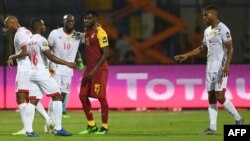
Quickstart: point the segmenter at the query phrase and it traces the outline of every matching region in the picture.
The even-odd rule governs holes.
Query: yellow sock
[[[88,120],[88,125],[93,126],[95,126],[95,121],[93,120],[89,121]]]
[[[108,124],[106,123],[102,123],[102,127],[106,128],[107,130],[108,128]]]

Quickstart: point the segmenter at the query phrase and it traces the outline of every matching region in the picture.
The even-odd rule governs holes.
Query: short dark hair
[[[98,16],[97,12],[92,10],[88,10],[84,15],[84,17],[87,15],[91,14],[92,15],[96,17]]]
[[[41,21],[42,19],[37,17],[35,18],[33,18],[30,23],[30,26],[32,30],[35,30],[37,26]]]
[[[210,10],[218,11],[218,8],[214,5],[208,5],[204,7],[204,9],[205,11]]]

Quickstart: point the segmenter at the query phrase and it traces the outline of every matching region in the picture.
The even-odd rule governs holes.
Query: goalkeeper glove
[[[77,61],[77,66],[79,71],[82,71],[84,68],[83,62],[82,58],[78,58]]]

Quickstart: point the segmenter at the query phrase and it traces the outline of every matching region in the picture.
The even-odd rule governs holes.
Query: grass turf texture
[[[77,135],[80,131],[86,128],[86,119],[81,111],[69,111],[70,118],[66,119],[63,119],[63,127],[67,130],[74,134],[70,137],[61,137],[50,134],[44,134],[44,121],[38,113],[36,112],[33,128],[41,137],[33,138],[29,138],[22,135],[16,136],[10,134],[14,132],[19,131],[22,127],[19,113],[12,110],[7,111],[3,110],[0,110],[0,141],[78,141],[82,140],[83,141],[185,141],[223,141],[223,124],[234,124],[235,122],[229,113],[224,110],[220,110],[218,116],[218,135],[210,136],[202,135],[203,130],[208,129],[208,114],[206,110],[185,110],[180,112],[176,112],[161,110],[153,110],[140,112],[132,111],[110,111],[109,126],[110,129],[108,134],[104,135],[97,135],[93,134],[87,135]],[[248,124],[250,117],[250,110],[239,110],[240,113],[245,119],[246,124]],[[99,129],[101,125],[100,113],[96,110],[94,114]]]

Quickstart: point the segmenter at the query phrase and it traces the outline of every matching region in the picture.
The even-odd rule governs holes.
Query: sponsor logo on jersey
[[[108,41],[107,37],[103,37],[102,41],[103,39],[103,43],[107,43]]]
[[[47,41],[43,41],[42,44],[44,46],[48,46],[48,42]]]
[[[102,85],[98,84],[93,85],[95,86],[95,93],[98,94],[99,94],[101,87],[101,86]]]

